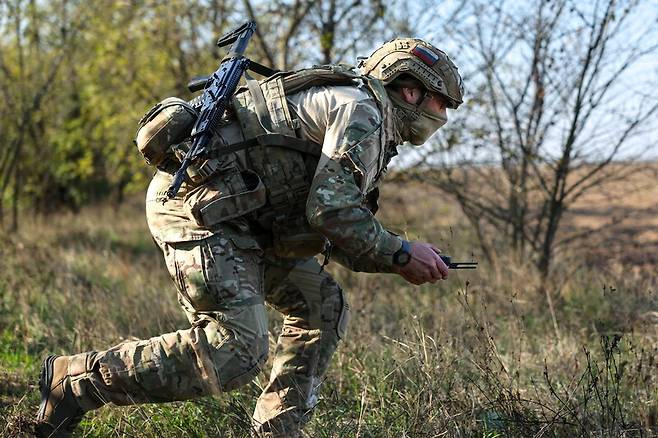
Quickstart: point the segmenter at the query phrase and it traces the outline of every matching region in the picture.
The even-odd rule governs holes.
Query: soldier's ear
[[[421,97],[422,93],[420,89],[415,87],[400,87],[399,91],[403,99],[408,103],[412,105],[415,105]]]

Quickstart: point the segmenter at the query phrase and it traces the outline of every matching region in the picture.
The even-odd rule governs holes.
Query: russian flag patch
[[[427,49],[419,45],[418,45],[410,52],[419,58],[423,61],[423,62],[429,66],[433,66],[438,60],[439,56]]]

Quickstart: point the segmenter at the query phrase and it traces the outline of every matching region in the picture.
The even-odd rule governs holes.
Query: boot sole
[[[43,420],[48,399],[53,378],[53,371],[54,361],[60,356],[54,355],[50,355],[44,360],[40,374],[39,383],[41,396],[41,400],[37,417],[37,421]]]

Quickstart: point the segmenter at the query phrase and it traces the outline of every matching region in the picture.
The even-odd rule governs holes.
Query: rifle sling
[[[248,69],[256,73],[265,77],[269,77],[275,74],[280,72],[280,70],[274,69],[249,59],[249,64]]]
[[[268,110],[266,100],[262,90],[258,81],[252,77],[245,70],[244,76],[255,107],[256,116],[262,128],[269,134],[273,133],[272,121]]]

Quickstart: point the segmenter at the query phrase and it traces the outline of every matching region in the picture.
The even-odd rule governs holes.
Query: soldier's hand
[[[421,242],[410,242],[410,252],[411,258],[408,264],[402,267],[396,267],[396,272],[408,281],[414,284],[419,285],[429,282],[434,283],[439,280],[445,280],[448,275],[448,268],[439,255],[441,251],[432,244]]]

